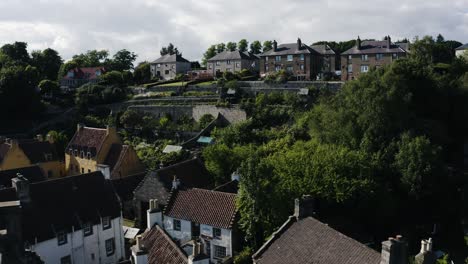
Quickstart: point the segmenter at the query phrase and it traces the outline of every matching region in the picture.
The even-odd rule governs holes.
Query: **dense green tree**
[[[237,44],[234,42],[230,42],[226,43],[226,49],[230,51],[235,51],[237,48]]]
[[[78,67],[93,67],[106,66],[109,62],[109,52],[106,50],[89,50],[85,53],[79,54],[72,57],[75,62],[77,63]]]
[[[130,109],[127,109],[120,117],[120,123],[126,128],[134,128],[142,124],[143,122],[143,115],[140,113],[134,110]]]
[[[263,52],[270,50],[273,48],[273,42],[269,40],[265,41],[263,43]]]
[[[151,76],[150,65],[149,63],[145,61],[138,64],[138,65],[135,69],[133,74],[135,83],[139,84],[143,84],[148,82],[151,80]]]
[[[220,53],[226,50],[226,45],[224,43],[220,43],[216,45],[216,52],[219,53]]]
[[[53,142],[56,147],[59,157],[62,160],[64,160],[65,154],[65,150],[69,142],[69,139],[65,132],[62,131],[60,132],[52,130],[47,133],[47,137],[49,137]]]
[[[68,61],[61,65],[59,71],[58,75],[58,79],[60,79],[65,76],[68,72],[69,71],[76,68],[81,67],[76,61],[72,60],[70,61]]]
[[[63,62],[62,58],[60,56],[57,51],[52,49],[48,48],[42,51],[33,51],[31,55],[32,57],[31,61],[31,65],[36,67],[38,69],[41,79],[56,80],[61,66]]]
[[[47,80],[43,80],[39,83],[38,87],[40,90],[41,94],[46,94],[55,95],[60,93],[60,87],[57,81]]]
[[[211,58],[215,56],[217,53],[217,49],[216,45],[211,45],[204,54],[203,57],[202,61],[202,65],[207,65],[207,61]]]
[[[84,108],[92,105],[107,104],[116,102],[124,100],[127,98],[127,89],[123,87],[107,86],[92,84],[89,83],[84,85],[77,89],[75,97],[75,102],[79,107]]]
[[[121,71],[128,71],[134,69],[134,65],[133,64],[137,57],[137,55],[136,54],[125,49],[122,49],[114,54],[110,67],[112,70]]]
[[[27,50],[27,43],[23,42],[15,42],[12,44],[7,44],[3,45],[0,49],[1,52],[17,63],[24,65],[25,65],[29,64],[31,59]]]
[[[250,45],[250,52],[254,54],[260,54],[262,51],[262,45],[260,41],[257,40],[253,41]]]
[[[247,51],[249,46],[248,44],[249,44],[247,40],[245,39],[241,39],[238,44],[237,47],[241,52],[245,52]]]
[[[123,76],[123,73],[118,71],[110,71],[103,74],[99,77],[99,84],[102,85],[113,85],[122,86],[126,84],[126,81]]]
[[[169,43],[167,47],[162,47],[160,51],[160,55],[162,56],[167,55],[172,55],[176,54],[177,55],[181,55],[177,47],[176,47],[171,43]]]

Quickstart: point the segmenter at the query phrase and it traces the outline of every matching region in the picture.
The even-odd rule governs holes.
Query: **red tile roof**
[[[162,263],[167,264],[188,264],[188,257],[182,250],[169,236],[162,228],[155,224],[150,230],[145,233],[142,241],[144,246],[148,252],[148,264],[158,264]]]
[[[231,229],[236,213],[236,207],[235,202],[236,194],[208,190],[193,188],[195,189],[174,191],[169,199],[169,201],[164,211],[164,215],[174,218],[181,219],[225,229]]]
[[[76,79],[84,79],[88,80],[97,79],[100,77],[98,76],[102,74],[106,71],[104,67],[84,67],[82,68],[76,68],[69,71],[63,78],[63,79],[67,80],[68,78],[69,80]],[[71,72],[73,72],[73,77],[69,76],[70,71]]]
[[[100,149],[106,138],[107,134],[107,130],[105,129],[86,127],[82,127],[77,131],[71,140],[67,148],[67,149],[71,148],[80,150],[89,151],[93,153],[93,155],[97,153]]]
[[[325,264],[347,263],[348,264],[379,264],[381,259],[380,253],[341,233],[312,217],[307,217],[299,220],[295,217],[291,217],[278,231],[274,233],[272,238],[265,244],[253,255],[254,263],[259,264],[300,264],[304,263]]]

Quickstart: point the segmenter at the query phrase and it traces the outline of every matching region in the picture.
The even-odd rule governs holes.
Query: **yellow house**
[[[118,135],[115,127],[108,127],[104,129],[88,127],[78,124],[76,132],[67,147],[65,155],[65,165],[68,175],[73,175],[87,173],[97,171],[102,171],[105,176],[111,179],[122,178],[139,173],[144,172],[145,168],[137,156],[135,151],[131,146],[122,144],[121,140]]]
[[[0,171],[15,169],[36,165],[42,169],[43,175],[50,179],[61,177],[65,175],[65,170],[64,165],[58,156],[54,145],[52,141],[44,141],[41,139],[37,140],[33,139],[24,140],[10,139],[5,139],[0,145]]]

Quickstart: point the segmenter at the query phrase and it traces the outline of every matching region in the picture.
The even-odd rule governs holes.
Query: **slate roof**
[[[209,188],[211,185],[209,174],[201,160],[195,158],[178,163],[152,172],[149,172],[134,191],[135,198],[140,201],[147,202],[151,199],[157,199],[160,204],[164,205],[168,199],[172,188],[172,184],[174,175],[179,179],[180,183],[179,188],[183,189],[196,187],[199,188]]]
[[[272,49],[262,53],[259,55],[260,57],[265,56],[288,55],[301,54],[317,54],[319,53],[307,45],[306,44],[302,44],[300,49],[298,49],[297,43],[288,43],[286,44],[281,44],[277,46],[277,50],[275,51]]]
[[[59,159],[54,145],[47,141],[28,140],[19,141],[19,147],[25,154],[32,164],[37,163],[52,161],[58,161]],[[46,154],[52,155],[51,160],[46,160]]]
[[[146,174],[146,172],[125,177],[121,178],[111,179],[112,185],[113,185],[115,190],[123,202],[124,201],[128,201],[133,199],[133,192],[135,189],[141,182],[144,178]]]
[[[79,151],[84,151],[86,156],[86,152],[91,152],[92,156],[96,155],[102,146],[107,136],[107,131],[106,129],[87,127],[82,127],[75,133],[73,137],[69,143],[67,147],[67,152],[71,147],[73,150],[77,149]]]
[[[193,188],[195,189],[183,190],[177,190],[173,192],[165,209],[163,215],[178,219],[181,219],[225,229],[231,229],[237,211],[235,203],[236,198],[236,194],[208,190]]]
[[[207,60],[209,61],[213,61],[232,60],[258,60],[259,58],[253,54],[252,54],[248,52],[242,52],[238,50],[232,51],[226,50],[222,52],[217,54],[213,57]]]
[[[150,63],[152,64],[163,63],[167,63],[184,62],[189,63],[191,62],[187,60],[180,55],[175,55],[177,54],[170,55],[168,54],[163,56]]]
[[[325,44],[322,44],[318,45],[310,45],[312,46],[309,46],[317,52],[323,55],[335,55],[335,54],[334,50],[329,47],[329,45]]]
[[[359,54],[365,54],[386,53],[405,53],[407,52],[403,48],[396,44],[391,43],[390,47],[387,47],[387,40],[383,40],[381,41],[362,41],[361,45],[361,49],[358,49],[357,45],[348,50],[342,53],[342,55]]]
[[[120,216],[121,209],[119,200],[116,193],[113,188],[111,182],[105,179],[101,172],[93,172],[91,173],[35,183],[30,184],[30,192],[31,202],[23,206],[23,235],[25,240],[33,243],[47,240],[56,236],[56,232],[61,231],[71,232],[73,226],[75,231],[81,229],[81,224],[88,222],[99,225],[101,216],[110,216],[112,219]]]
[[[89,80],[98,79],[101,73],[102,74],[106,72],[104,71],[106,71],[104,67],[84,67],[80,68],[76,68],[69,71],[70,73],[71,71],[74,73],[73,77],[69,77],[67,73],[63,78],[63,79],[67,80],[68,79],[84,79]]]
[[[20,174],[29,180],[30,184],[31,183],[48,180],[47,179],[39,166],[29,166],[31,167],[26,167],[8,170],[0,171],[0,189],[8,187],[12,187],[12,183],[11,181],[12,179],[17,177],[17,174]]]
[[[148,252],[148,264],[158,264],[162,263],[167,264],[188,264],[188,257],[185,253],[171,238],[160,226],[155,225],[143,235],[143,239],[142,241],[145,248]]]
[[[232,180],[222,185],[218,186],[212,190],[215,191],[224,192],[237,194],[239,186],[239,182],[236,180]]]
[[[455,49],[458,50],[468,50],[468,43],[466,44],[465,44]]]
[[[338,263],[357,264],[379,264],[381,260],[380,254],[376,251],[341,233],[312,217],[307,217],[299,220],[295,217],[290,217],[282,227],[278,231],[274,233],[272,238],[263,245],[253,256],[255,264],[287,264],[308,264],[334,264]]]

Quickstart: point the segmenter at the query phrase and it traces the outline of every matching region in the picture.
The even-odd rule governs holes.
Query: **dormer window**
[[[96,70],[95,74],[96,76],[100,76],[101,75],[101,71],[100,70]]]
[[[229,65],[231,64],[231,60],[227,60],[226,64],[227,62],[227,65]]]
[[[89,223],[85,223],[83,227],[83,232],[84,236],[88,236],[93,234],[93,228],[92,224],[88,222]]]
[[[105,230],[111,228],[111,224],[110,217],[106,216],[108,217],[103,217],[102,220],[102,224],[103,230]]]
[[[73,78],[74,76],[74,72],[73,71],[69,71],[67,74],[68,79],[69,78]]]
[[[216,61],[216,66],[220,66],[220,61]]]
[[[51,161],[52,159],[52,154],[51,153],[47,153],[43,155],[45,155],[45,160],[47,161]]]
[[[88,160],[91,159],[91,152],[87,152],[87,158]]]
[[[57,239],[59,247],[61,245],[63,245],[67,243],[67,234],[64,232],[58,232],[57,235]]]
[[[85,156],[84,152],[85,151],[80,151],[80,158],[84,159],[84,154]]]
[[[76,148],[74,151],[74,156],[77,157],[78,155],[78,151]]]

